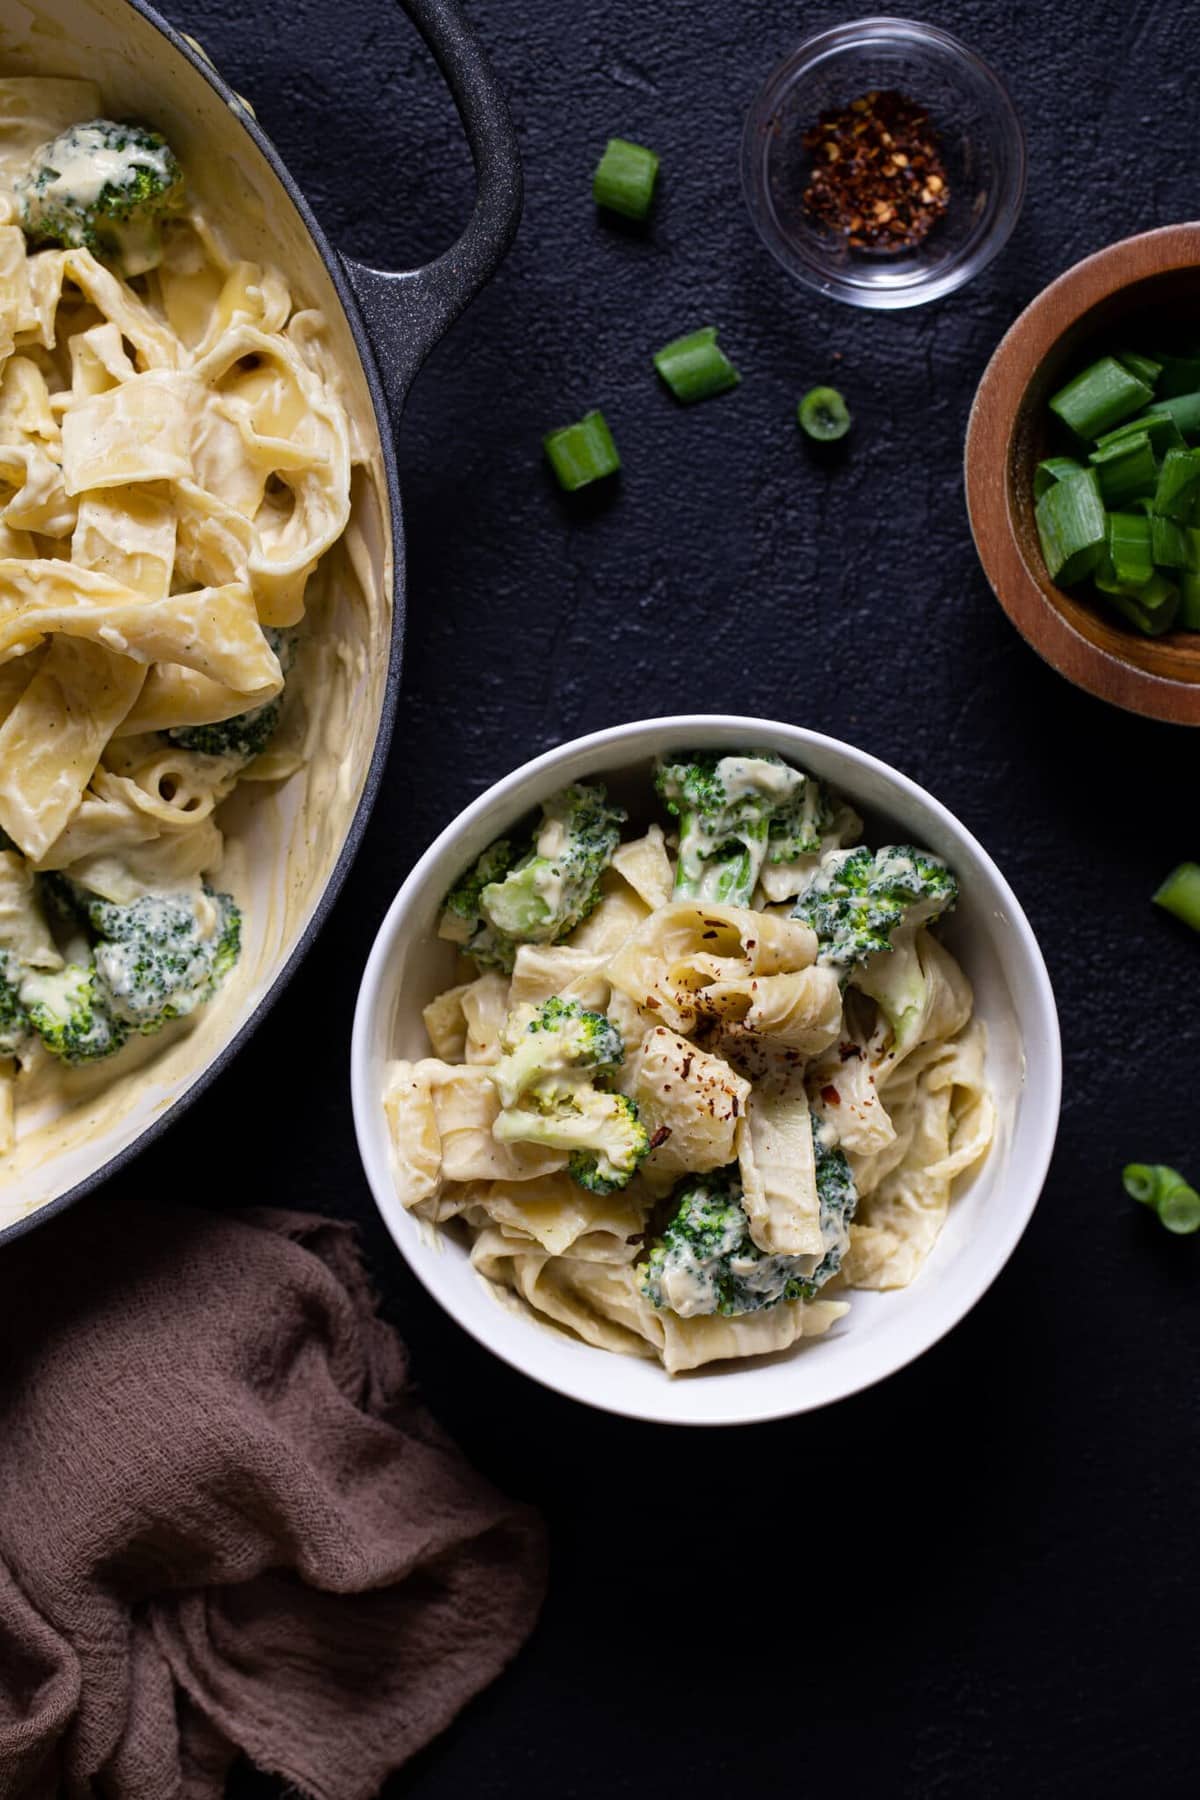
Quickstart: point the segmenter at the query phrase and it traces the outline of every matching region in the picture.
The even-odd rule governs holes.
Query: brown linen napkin
[[[237,1750],[319,1800],[365,1800],[509,1661],[533,1626],[544,1588],[544,1544],[537,1515],[498,1496],[440,1432],[408,1387],[404,1346],[376,1312],[349,1227],[312,1216],[264,1211],[232,1216],[114,1202],[105,1195],[0,1253],[0,1796],[103,1795],[110,1800],[216,1800]]]

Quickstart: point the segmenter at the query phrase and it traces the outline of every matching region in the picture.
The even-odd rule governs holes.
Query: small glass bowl
[[[741,160],[742,185],[754,224],[768,248],[794,277],[821,292],[854,305],[877,309],[896,309],[924,303],[955,290],[987,265],[1007,241],[1019,215],[1024,193],[1026,159],[1023,129],[1005,87],[978,57],[948,33],[921,22],[879,16],[846,24],[807,39],[775,69],[750,108],[743,136]],[[802,139],[822,114],[878,89],[896,89],[925,108],[937,138],[951,193],[949,208],[918,247],[897,252],[858,250],[806,213],[802,199],[812,161]]]

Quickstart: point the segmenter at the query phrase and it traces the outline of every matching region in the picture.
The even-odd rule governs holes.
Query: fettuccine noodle
[[[37,877],[61,873],[79,895],[128,905],[140,896],[200,891],[221,869],[223,843],[218,810],[240,780],[280,779],[299,766],[285,730],[260,755],[208,753],[169,736],[245,716],[281,698],[284,715],[297,699],[286,677],[304,633],[306,585],[350,519],[352,438],[317,312],[297,310],[278,271],[237,259],[186,197],[166,222],[158,265],[126,279],[86,247],[37,247],[22,231],[18,172],[35,150],[76,122],[101,116],[99,94],[85,81],[0,80],[0,894],[40,918]],[[21,1070],[45,1058],[34,1037],[6,1061],[0,1044],[0,1154],[11,1147]],[[51,969],[64,948],[51,941],[44,960]]]

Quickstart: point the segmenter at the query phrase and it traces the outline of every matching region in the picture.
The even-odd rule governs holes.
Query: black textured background
[[[1007,79],[1029,134],[1030,184],[1023,217],[1003,258],[962,294],[908,314],[870,316],[809,296],[775,267],[752,233],[737,186],[740,123],[758,83],[802,34],[845,15],[764,0],[473,0],[472,12],[510,97],[526,160],[527,211],[512,257],[419,379],[399,436],[410,544],[407,673],[388,781],[348,888],[304,972],[234,1068],[126,1180],[165,1191],[220,1137],[239,1140],[269,1199],[360,1218],[380,1283],[433,1407],[497,1482],[542,1504],[553,1528],[553,1584],[540,1630],[518,1664],[387,1790],[424,1799],[836,1790],[857,1796],[1194,1793],[1200,1243],[1173,1240],[1123,1199],[1118,1168],[1129,1157],[1172,1160],[1200,1175],[1198,942],[1147,905],[1157,877],[1196,851],[1200,737],[1117,714],[1068,688],[1016,638],[981,579],[964,515],[959,454],[971,394],[999,334],[1045,281],[1082,255],[1128,232],[1197,214],[1195,8],[1156,0],[954,5],[926,15],[965,38]],[[488,1359],[417,1289],[376,1222],[354,1149],[345,1064],[354,993],[374,928],[414,857],[469,798],[528,754],[595,726],[672,709],[745,710],[846,736],[925,783],[979,835],[1010,876],[1045,947],[1063,1018],[1067,1082],[1059,1148],[1043,1201],[1013,1262],[971,1318],[914,1368],[825,1414],[730,1435],[671,1433],[577,1410]],[[169,0],[169,10],[255,105],[336,245],[382,263],[412,264],[444,248],[471,204],[471,164],[437,71],[399,10],[381,0]],[[626,466],[609,504],[567,507],[542,469],[540,435],[597,403],[606,410]],[[648,239],[600,223],[588,198],[592,164],[612,132],[653,144],[663,156],[662,198]],[[647,353],[671,335],[713,321],[746,378],[737,393],[684,413],[654,382]],[[793,425],[797,393],[833,378],[856,414],[845,455],[821,461]],[[275,1791],[245,1775],[238,1795]]]

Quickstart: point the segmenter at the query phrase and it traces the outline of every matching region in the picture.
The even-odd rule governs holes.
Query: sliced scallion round
[[[1128,1194],[1139,1203],[1154,1206],[1157,1190],[1157,1169],[1155,1165],[1129,1164],[1123,1169],[1123,1183]]]
[[[656,153],[641,145],[619,138],[611,138],[593,176],[593,196],[597,205],[639,222],[647,217],[654,195],[660,159]]]
[[[1139,352],[1123,350],[1117,353],[1118,361],[1134,375],[1153,389],[1163,372],[1163,363]]]
[[[738,385],[741,375],[717,344],[717,327],[706,327],[669,343],[653,355],[654,366],[677,399],[684,403],[690,403],[720,394]]]
[[[1073,458],[1064,456],[1057,456],[1044,459],[1038,463],[1034,471],[1033,484],[1035,500],[1040,499],[1043,494],[1058,481],[1083,472],[1083,466]]]
[[[843,397],[838,390],[829,386],[818,386],[808,391],[799,402],[797,412],[799,427],[811,438],[819,442],[835,441],[846,435],[852,422],[851,415]]]
[[[1175,1235],[1190,1235],[1200,1229],[1200,1195],[1189,1185],[1178,1171],[1167,1165],[1129,1164],[1123,1170],[1123,1183],[1128,1194],[1137,1202],[1150,1206],[1157,1214],[1164,1227]]]
[[[1058,391],[1049,401],[1050,408],[1081,440],[1093,440],[1147,405],[1153,398],[1153,388],[1111,356],[1104,356],[1091,365]]]
[[[1189,1185],[1181,1183],[1161,1199],[1158,1208],[1159,1219],[1168,1230],[1177,1235],[1189,1235],[1200,1229],[1200,1195]]]
[[[1144,514],[1115,511],[1108,515],[1108,547],[1115,579],[1119,585],[1137,587],[1149,581],[1153,574],[1153,558],[1151,552],[1151,521]]]
[[[1196,931],[1200,932],[1200,864],[1193,862],[1182,862],[1166,877],[1152,896],[1153,902],[1166,910]]]
[[[1112,587],[1098,585],[1110,604],[1143,634],[1149,637],[1163,636],[1175,623],[1179,607],[1179,589],[1173,584],[1168,582],[1156,571],[1150,582],[1137,589],[1114,591]]]
[[[1106,542],[1107,534],[1106,517],[1095,469],[1090,469],[1054,483],[1037,501],[1035,516],[1041,545],[1050,579],[1068,586],[1080,580],[1094,569]]]
[[[546,434],[543,439],[544,450],[560,485],[565,491],[572,492],[615,473],[620,469],[620,457],[601,411],[591,410],[580,421]]]

